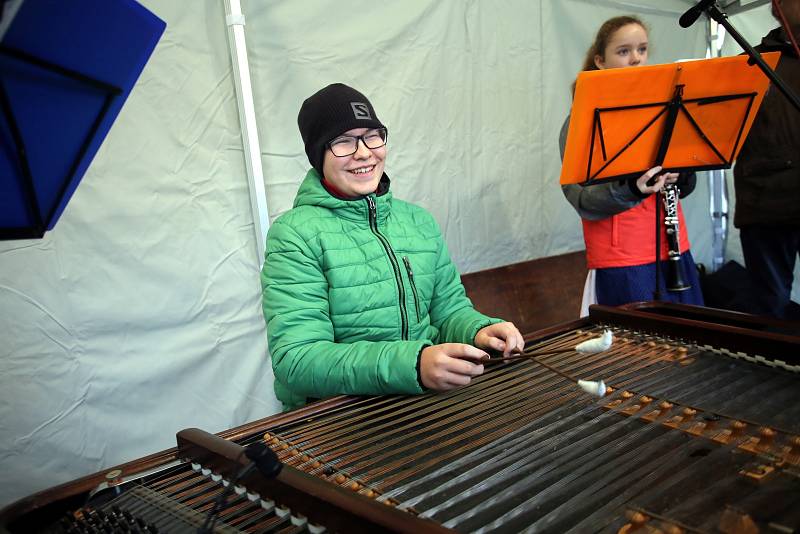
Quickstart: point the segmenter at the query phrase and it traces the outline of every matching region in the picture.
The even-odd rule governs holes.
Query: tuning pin
[[[133,525],[135,524],[135,519],[134,517],[129,510],[125,509],[122,510],[122,515],[124,519],[128,524]]]

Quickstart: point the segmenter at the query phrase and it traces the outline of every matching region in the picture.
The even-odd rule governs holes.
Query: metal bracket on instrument
[[[750,515],[742,511],[736,509],[728,505],[720,518],[718,528],[720,532],[751,533],[759,533],[758,527],[750,516]]]
[[[744,467],[739,473],[739,474],[756,482],[761,482],[770,475],[775,472],[775,467],[757,463],[752,463]]]
[[[618,534],[651,534],[680,533],[692,531],[688,526],[676,520],[639,508],[630,508],[624,513],[629,522],[618,530]]]

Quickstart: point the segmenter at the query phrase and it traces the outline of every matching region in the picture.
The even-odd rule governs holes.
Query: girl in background
[[[563,185],[561,190],[582,219],[589,274],[585,288],[581,316],[586,315],[589,304],[619,305],[631,302],[654,300],[655,291],[655,236],[653,230],[656,206],[656,193],[669,184],[677,184],[681,199],[693,191],[696,181],[695,173],[660,173],[662,167],[656,166],[637,178],[617,181],[613,180],[585,187],[579,184]],[[639,18],[632,16],[618,16],[603,23],[586,55],[582,71],[616,68],[633,67],[646,64],[648,56],[648,29]],[[665,230],[661,234],[661,266],[659,283],[662,300],[687,304],[704,305],[696,267],[689,248],[689,243],[682,211],[678,203],[680,262],[686,281],[691,287],[682,291],[666,291],[665,277],[667,273],[668,247]],[[568,116],[560,132],[560,150],[563,158],[569,122]]]

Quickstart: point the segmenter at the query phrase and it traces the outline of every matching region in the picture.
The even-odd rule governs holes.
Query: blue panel
[[[27,151],[39,208],[48,231],[54,226],[109,130],[165,28],[165,23],[132,0],[25,0],[0,44],[4,47],[21,51],[38,59],[78,73],[122,90],[116,97],[104,89],[5,54],[0,55],[0,74]],[[21,187],[21,169],[5,118],[0,115],[0,228],[28,227],[33,223]],[[104,105],[110,97],[110,105],[104,111]]]
[[[18,159],[6,121],[0,115],[0,227],[29,227],[34,223],[27,211],[19,179]],[[0,64],[0,72],[2,72],[2,64]]]

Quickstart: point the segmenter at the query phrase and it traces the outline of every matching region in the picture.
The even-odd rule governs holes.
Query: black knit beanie
[[[377,117],[371,103],[362,93],[344,84],[334,83],[318,91],[303,102],[298,115],[298,125],[305,147],[305,151],[312,166],[322,175],[323,162],[327,143],[337,136],[351,129],[358,128],[385,128]]]

